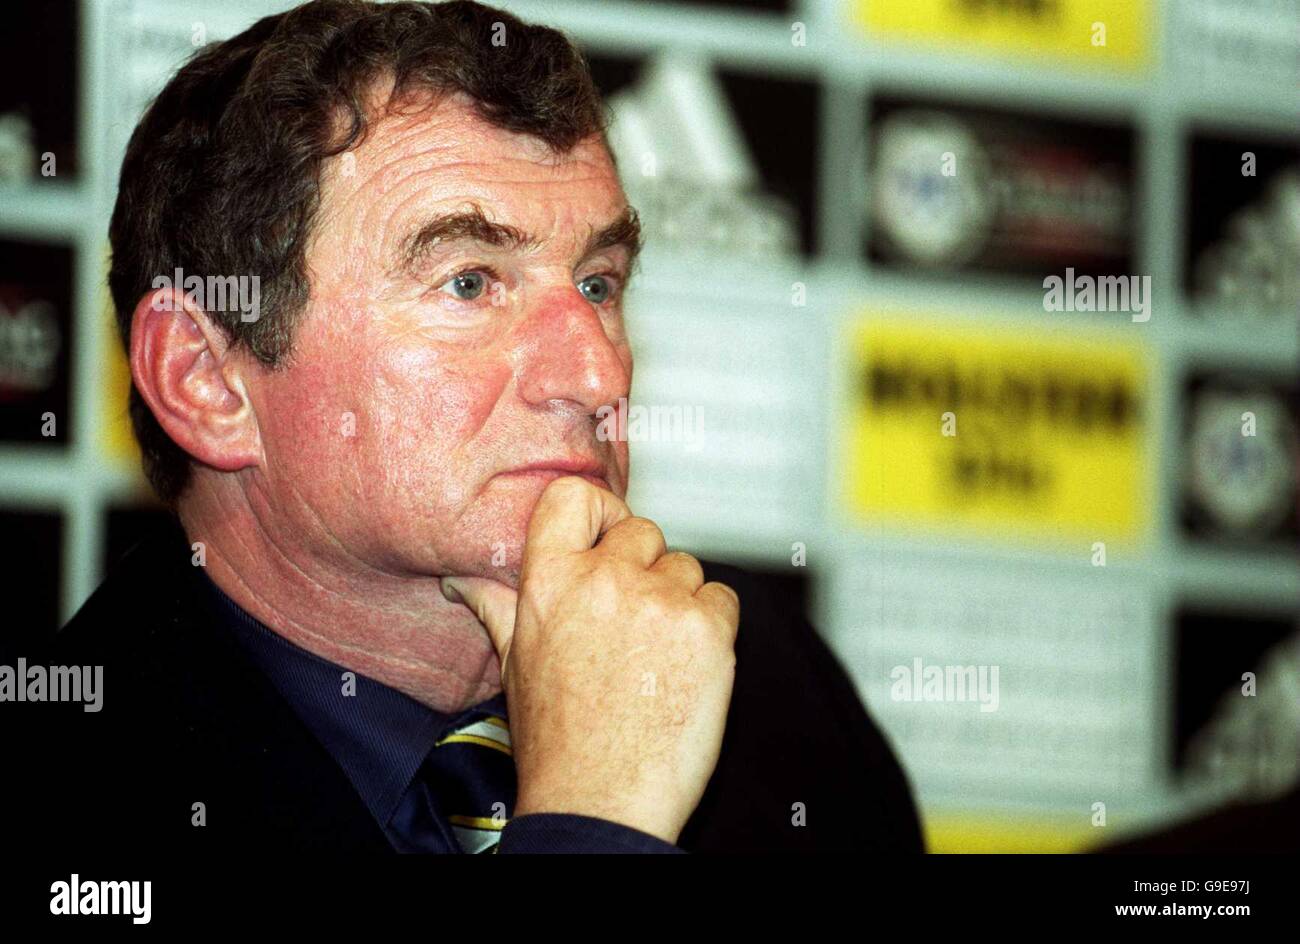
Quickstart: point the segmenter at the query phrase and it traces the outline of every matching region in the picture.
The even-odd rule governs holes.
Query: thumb
[[[468,577],[444,577],[440,583],[444,596],[452,602],[464,604],[473,612],[486,629],[499,658],[503,678],[505,673],[506,658],[514,632],[517,601],[517,591],[504,584],[491,579]]]

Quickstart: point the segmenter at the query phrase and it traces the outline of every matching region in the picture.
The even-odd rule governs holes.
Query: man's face
[[[556,158],[538,140],[491,127],[473,114],[465,98],[452,97],[431,110],[376,119],[360,148],[330,160],[323,175],[321,204],[307,258],[312,295],[294,335],[294,351],[283,369],[258,374],[250,388],[266,460],[250,489],[256,510],[271,513],[350,565],[402,575],[469,574],[516,582],[527,523],[544,486],[563,473],[584,472],[622,497],[626,493],[629,461],[626,442],[599,441],[597,410],[628,396],[633,365],[620,305],[632,255],[626,244],[591,246],[593,238],[621,219],[628,206],[607,151],[597,136]],[[489,222],[504,225],[531,241],[514,246],[510,232],[487,232],[470,217],[445,220],[451,214],[472,214],[476,206]],[[606,243],[628,235],[614,230]]]

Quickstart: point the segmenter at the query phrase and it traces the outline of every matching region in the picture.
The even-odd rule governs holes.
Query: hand
[[[662,532],[651,520],[634,517],[617,495],[570,475],[550,482],[534,510],[526,539],[518,592],[487,578],[444,577],[444,594],[469,606],[485,626],[499,655],[518,779],[515,817],[538,812],[574,813],[615,821],[674,843],[702,796],[719,756],[734,679],[739,602],[735,592],[720,582],[704,583],[700,564],[687,553],[667,552]]]

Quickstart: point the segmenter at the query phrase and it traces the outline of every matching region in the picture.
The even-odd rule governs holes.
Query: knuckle
[[[738,593],[732,588],[725,584],[718,584],[728,596],[737,612],[739,611],[741,602]]]
[[[644,609],[652,618],[655,622],[667,627],[682,626],[689,617],[688,609],[670,594],[664,593],[655,593],[644,601]]]
[[[722,592],[738,609],[740,602],[739,596],[736,591],[731,587],[724,583],[715,581],[707,585],[713,588],[716,588],[715,592]]]
[[[716,589],[710,591],[718,598],[717,604],[712,608],[716,622],[733,633],[738,632],[741,610],[740,598],[734,589],[727,585],[719,582],[713,582],[705,586]]]
[[[697,634],[703,633],[711,630],[715,620],[699,605],[689,606],[683,605],[680,622],[685,626]]]
[[[662,533],[658,525],[648,518],[631,516],[619,525],[636,537],[647,538],[657,537],[662,540]]]
[[[696,558],[687,552],[679,551],[669,551],[665,556],[674,567],[679,567],[684,569],[691,573],[702,575],[702,566]]]
[[[623,582],[617,568],[609,566],[597,566],[589,570],[585,576],[588,591],[594,600],[608,607],[620,596]]]

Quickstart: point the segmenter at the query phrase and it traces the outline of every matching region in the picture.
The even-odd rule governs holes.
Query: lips
[[[606,475],[605,466],[597,461],[578,458],[564,458],[537,461],[500,473],[500,477],[515,478],[530,477],[548,481],[564,476],[573,475],[583,478],[599,487],[613,491]]]

